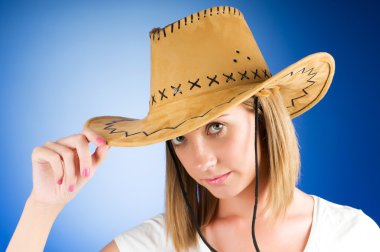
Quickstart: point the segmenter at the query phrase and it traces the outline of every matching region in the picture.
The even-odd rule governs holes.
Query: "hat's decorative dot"
[[[233,60],[236,64],[237,60],[237,59],[233,59]]]
[[[236,50],[236,53],[240,53],[240,51],[238,50]]]
[[[252,59],[248,56],[247,59],[250,60]]]

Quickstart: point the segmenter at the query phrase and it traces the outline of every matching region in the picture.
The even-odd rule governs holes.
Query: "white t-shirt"
[[[314,201],[313,220],[311,230],[307,244],[304,251],[310,252],[319,251],[373,251],[380,252],[380,229],[374,221],[360,210],[347,206],[339,205],[328,201],[313,195]],[[114,239],[120,251],[132,251],[136,252],[141,251],[174,251],[174,247],[171,238],[166,243],[164,215],[160,214],[121,234]],[[210,251],[198,235],[198,247],[189,251],[208,252]]]

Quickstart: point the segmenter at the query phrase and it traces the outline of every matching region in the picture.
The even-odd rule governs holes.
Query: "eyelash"
[[[207,132],[209,132],[209,128],[210,130],[211,126],[218,125],[222,125],[222,128],[216,133],[213,134],[215,135],[219,135],[223,129],[224,127],[224,125],[222,123],[218,122],[211,122],[213,123],[209,123],[207,126]]]
[[[222,126],[220,130],[218,132],[214,133],[210,133],[212,135],[218,136],[223,130],[224,128],[224,124],[220,122],[213,122],[209,123],[206,127],[206,128],[209,136],[209,132],[209,131],[212,126],[216,125],[220,125]],[[173,143],[174,138],[172,141],[174,147],[177,147],[183,144],[183,142],[179,144],[177,144]]]

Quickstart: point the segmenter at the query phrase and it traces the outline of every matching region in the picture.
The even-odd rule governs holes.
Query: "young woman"
[[[380,231],[376,223],[360,210],[335,204],[315,196],[305,194],[296,188],[300,165],[299,151],[295,132],[291,119],[305,112],[323,98],[329,87],[334,73],[334,60],[328,53],[319,53],[310,55],[272,76],[241,12],[235,8],[222,6],[197,12],[162,28],[155,28],[150,32],[152,61],[151,91],[148,116],[140,120],[122,117],[105,116],[90,119],[82,132],[35,148],[32,155],[33,165],[33,189],[8,248],[9,251],[42,251],[56,217],[68,201],[74,197],[94,174],[97,168],[106,157],[110,146],[139,146],[166,141],[167,162],[166,169],[166,212],[118,236],[105,247],[103,251],[325,251],[376,251],[380,249]],[[89,149],[88,142],[94,142],[99,146],[92,156]]]

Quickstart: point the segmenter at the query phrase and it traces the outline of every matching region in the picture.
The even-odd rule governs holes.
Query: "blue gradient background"
[[[333,1],[141,1],[0,1],[0,130],[1,134],[0,157],[0,251],[5,250],[22,212],[24,204],[32,188],[31,153],[34,147],[59,138],[80,132],[83,124],[90,117],[100,115],[122,115],[138,118],[144,117],[148,110],[150,55],[148,32],[154,27],[161,27],[196,11],[218,5],[230,5],[242,10],[251,29],[273,74],[309,54],[320,51],[330,52],[336,60],[336,74],[332,85],[324,100],[306,114],[294,120],[298,132],[302,158],[301,189],[308,193],[318,195],[334,202],[360,208],[380,224],[379,197],[379,165],[380,117],[378,71],[379,48],[378,10],[368,1],[338,3]],[[67,205],[54,224],[45,251],[98,251],[121,232],[164,210],[164,147],[162,143],[149,146],[134,148],[113,148],[97,174],[74,200]]]

